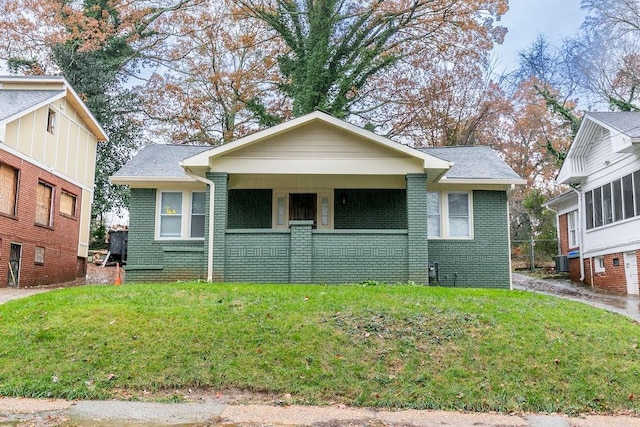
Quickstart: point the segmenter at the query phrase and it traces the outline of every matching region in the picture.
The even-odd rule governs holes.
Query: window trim
[[[34,220],[35,225],[42,227],[53,229],[54,225],[53,218],[54,218],[55,196],[56,192],[56,188],[54,185],[40,179],[39,178],[36,189],[41,185],[47,187],[51,188],[51,195],[49,203],[49,216],[48,223],[46,224],[38,222],[37,215],[37,195],[36,198],[36,217]]]
[[[155,216],[155,222],[154,239],[161,241],[204,241],[207,234],[205,226],[204,237],[191,237],[192,207],[193,193],[205,193],[205,201],[206,199],[206,191],[200,190],[165,189],[157,189],[156,193]],[[181,217],[180,236],[172,236],[168,237],[160,235],[161,225],[162,193],[181,193]],[[205,206],[205,222],[206,218],[207,210]]]
[[[432,191],[428,193],[435,193],[439,194],[440,220],[440,236],[427,235],[429,240],[474,240],[474,222],[473,199],[473,193],[472,189],[467,191]],[[469,236],[450,236],[449,227],[449,194],[467,194],[468,212],[468,216]]]
[[[7,163],[0,162],[0,167],[4,166],[13,170],[15,178],[14,196],[13,205],[13,213],[4,212],[0,212],[0,215],[15,219],[18,215],[18,203],[19,199],[20,179],[20,169],[17,168]]]
[[[48,109],[47,118],[47,124],[46,128],[47,132],[53,135],[55,134],[56,126],[57,113],[54,109],[50,108]]]
[[[568,249],[576,248],[579,247],[578,238],[578,229],[577,222],[578,216],[578,212],[579,211],[575,210],[567,213],[567,239]],[[573,230],[573,234],[574,232],[573,239],[571,233]]]
[[[605,261],[604,256],[598,256],[594,257],[594,272],[597,273],[604,273],[606,270]]]
[[[34,252],[34,264],[37,265],[41,266],[45,265],[45,255],[46,251],[45,247],[41,246],[36,246]]]
[[[585,228],[588,232],[612,226],[616,224],[640,218],[640,192],[636,181],[640,181],[640,169],[633,172],[628,173],[608,182],[584,192]],[[605,194],[608,187],[611,194],[612,217],[609,223],[605,214],[609,213],[605,201]],[[634,208],[634,212],[631,214],[627,212],[628,208]],[[620,212],[616,213],[616,205],[617,204]],[[600,215],[600,222],[596,221]],[[631,200],[627,199],[630,195]],[[625,186],[625,178],[627,182]],[[617,187],[619,191],[615,191]],[[619,202],[616,198],[620,198]]]
[[[77,202],[78,196],[75,194],[71,192],[64,189],[61,190],[60,199],[60,215],[61,215],[68,218],[77,218],[78,216]],[[63,198],[64,196],[68,196],[72,198],[73,202],[72,204],[73,212],[70,214],[67,213],[62,211],[62,204]]]

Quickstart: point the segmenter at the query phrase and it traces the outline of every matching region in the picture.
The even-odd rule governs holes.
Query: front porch
[[[296,186],[278,187],[271,184],[282,182],[278,176],[258,180],[221,173],[208,173],[207,177],[214,185],[213,244],[205,237],[205,251],[212,250],[212,275],[213,281],[279,283],[341,283],[371,281],[428,283],[427,198],[427,174],[411,174],[384,180],[374,177],[364,180],[355,180],[357,184],[385,182],[385,188],[346,188],[355,184],[352,176],[348,179],[332,176],[324,177],[320,186],[317,177],[296,179]],[[315,201],[315,206],[304,209],[292,205],[300,193]],[[259,180],[264,188],[241,188],[256,185]]]

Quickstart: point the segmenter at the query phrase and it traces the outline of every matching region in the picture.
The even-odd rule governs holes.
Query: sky
[[[505,38],[503,45],[496,47],[492,53],[495,58],[497,66],[496,72],[513,70],[517,66],[518,58],[518,52],[525,49],[541,34],[545,35],[552,45],[560,45],[563,39],[573,36],[578,30],[586,14],[580,9],[580,0],[509,0],[509,10],[502,18],[499,24],[508,28],[508,33]]]

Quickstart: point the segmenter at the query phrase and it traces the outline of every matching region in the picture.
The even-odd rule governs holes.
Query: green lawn
[[[584,305],[551,297],[515,291],[448,289],[414,286],[228,285],[193,283],[67,288],[0,305],[0,395],[75,398],[107,398],[124,389],[130,392],[196,387],[290,394],[295,403],[322,404],[337,402],[358,406],[430,408],[481,411],[558,411],[568,413],[640,410],[640,326],[622,317]]]

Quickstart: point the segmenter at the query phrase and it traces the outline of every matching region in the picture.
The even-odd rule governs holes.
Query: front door
[[[8,282],[8,286],[15,287],[19,287],[19,281],[20,267],[22,251],[22,245],[17,243],[11,243],[10,248],[9,261]]]
[[[313,227],[316,228],[317,200],[317,194],[313,193],[294,193],[290,194],[289,203],[289,220],[310,220],[314,221]]]
[[[639,288],[638,273],[637,260],[635,251],[633,252],[624,252],[625,269],[627,286],[627,294],[638,295],[639,293]]]

